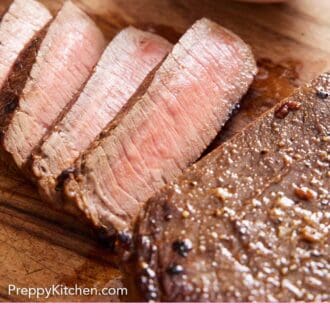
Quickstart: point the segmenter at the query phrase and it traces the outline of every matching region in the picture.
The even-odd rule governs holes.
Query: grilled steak
[[[3,144],[5,149],[13,158],[20,169],[25,164],[32,152],[38,145],[44,135],[72,99],[79,91],[84,83],[89,77],[105,46],[105,41],[101,32],[89,17],[69,1],[63,7],[50,27],[37,56],[36,62],[32,69],[30,77],[25,87],[17,109],[5,133]]]
[[[118,232],[125,240],[129,236],[140,205],[167,182],[171,181],[185,168],[198,158],[228,118],[232,108],[248,88],[256,71],[256,65],[249,47],[235,35],[207,19],[202,19],[194,24],[184,35],[155,74],[148,89],[117,126],[96,143],[93,148],[80,159],[65,186],[65,193],[94,224],[108,231],[109,235]]]
[[[61,205],[61,183],[68,169],[79,156],[114,118],[133,95],[149,73],[161,62],[171,49],[171,44],[159,36],[130,27],[125,29],[115,37],[106,50],[96,68],[95,72],[91,78],[77,101],[51,134],[42,145],[39,154],[34,156],[33,171],[38,180],[40,190],[42,195],[52,202],[57,202],[57,206]]]
[[[140,216],[137,241],[139,282],[146,300],[180,301],[330,301],[330,259],[329,236],[330,214],[330,74],[324,74],[313,82],[297,91],[233,138],[190,168],[174,183],[169,185],[149,201]]]
[[[9,120],[18,103],[18,98],[22,91],[29,75],[41,42],[45,34],[48,25],[52,18],[52,16],[44,6],[33,0],[15,0],[1,20],[0,27],[0,131],[4,128]]]

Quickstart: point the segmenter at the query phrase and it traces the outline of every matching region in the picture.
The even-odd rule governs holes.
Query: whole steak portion
[[[10,119],[17,105],[19,97],[25,85],[32,67],[35,61],[36,55],[47,30],[48,25],[52,19],[50,12],[41,4],[34,0],[15,0],[11,5],[3,17],[0,24],[0,130],[2,131]]]
[[[330,177],[330,74],[324,74],[310,84],[300,89],[233,138],[186,171],[175,183],[169,185],[149,201],[140,216],[137,243],[139,284],[146,300],[186,301],[330,301],[330,252],[329,245],[330,201],[329,197]]]
[[[239,37],[207,19],[202,19],[194,24],[183,36],[155,74],[147,90],[116,127],[108,131],[76,165],[76,170],[65,184],[65,192],[70,200],[98,227],[102,227],[110,235],[117,233],[126,241],[131,232],[140,206],[155,192],[178,176],[184,169],[198,158],[229,117],[231,110],[247,90],[256,72],[256,65],[250,49]]]
[[[105,47],[105,41],[102,33],[92,20],[82,11],[70,1],[67,1],[50,26],[46,36],[42,43],[34,65],[19,102],[18,107],[4,134],[3,143],[4,148],[20,169],[24,166],[34,150],[38,147],[43,137],[53,125],[58,117],[63,113],[70,102],[80,91],[86,81],[90,76]]]

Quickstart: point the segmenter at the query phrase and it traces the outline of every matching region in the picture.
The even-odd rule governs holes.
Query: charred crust
[[[9,97],[8,98],[9,102],[4,106],[4,112],[5,114],[9,114],[13,112],[16,108],[18,105],[19,97],[15,94],[13,94]]]
[[[59,175],[57,179],[57,183],[55,189],[57,191],[63,191],[65,182],[70,178],[70,176],[75,174],[76,172],[76,171],[75,167],[71,167],[65,170]]]
[[[176,212],[175,206],[174,208],[172,205],[172,204],[165,200],[164,201],[161,206],[162,206],[163,219],[166,221],[171,221],[174,216]]]
[[[114,252],[116,248],[117,235],[111,230],[110,230],[107,228],[102,226],[102,227],[95,228],[95,233],[97,238],[100,245],[105,248],[110,250],[110,251]]]
[[[236,114],[240,109],[241,108],[241,104],[238,102],[237,104],[236,102],[232,108],[231,113],[232,111],[232,115]]]
[[[131,249],[133,246],[133,237],[132,233],[126,232],[121,232],[117,234],[117,240],[120,245],[126,250],[131,250]]]

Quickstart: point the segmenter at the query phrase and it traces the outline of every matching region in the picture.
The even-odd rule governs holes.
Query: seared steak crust
[[[324,74],[310,84],[298,90],[290,97],[282,102],[244,130],[193,166],[174,183],[169,185],[147,203],[139,218],[137,234],[137,265],[138,283],[146,300],[184,301],[330,301],[330,250],[329,246],[330,206],[330,74]]]
[[[5,129],[10,122],[19,102],[19,98],[22,92],[28,78],[33,65],[35,63],[36,55],[39,49],[41,43],[47,31],[47,27],[37,35],[33,39],[22,52],[17,60],[14,65],[8,78],[4,83],[0,93],[0,128],[1,132]]]

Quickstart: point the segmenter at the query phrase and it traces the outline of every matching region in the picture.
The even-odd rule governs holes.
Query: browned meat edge
[[[50,24],[48,24],[38,35],[37,37],[33,39],[21,53],[18,58],[11,71],[8,79],[5,83],[0,93],[0,125],[1,135],[2,135],[10,121],[16,108],[18,104],[19,98],[25,85],[36,59],[36,57],[42,41],[47,33],[48,28]]]
[[[34,38],[20,54],[9,75],[9,77],[5,83],[0,93],[0,144],[2,145],[4,136],[7,128],[14,114],[18,104],[20,96],[24,88],[36,59],[41,43],[46,35],[51,22],[40,31],[36,38]],[[14,169],[18,169],[17,165],[9,155],[2,150],[1,151],[8,165]]]

